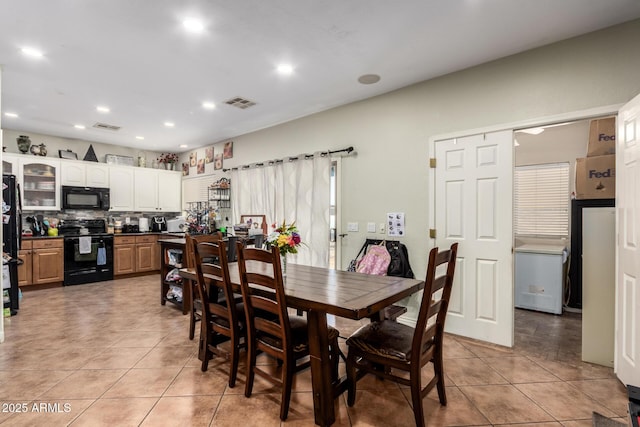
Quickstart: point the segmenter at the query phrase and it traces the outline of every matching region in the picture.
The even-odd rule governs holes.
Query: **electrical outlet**
[[[347,231],[350,232],[358,232],[359,227],[357,222],[349,222],[347,225]]]
[[[375,233],[376,231],[376,226],[375,222],[368,222],[367,225],[367,232],[371,233]]]
[[[386,230],[386,226],[385,223],[379,223],[379,233],[381,234],[385,234]]]

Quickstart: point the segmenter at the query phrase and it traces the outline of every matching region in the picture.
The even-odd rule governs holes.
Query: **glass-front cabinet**
[[[60,194],[59,190],[60,168],[60,161],[43,158],[34,158],[32,159],[20,159],[20,171],[22,186],[22,205],[23,210],[60,210]]]

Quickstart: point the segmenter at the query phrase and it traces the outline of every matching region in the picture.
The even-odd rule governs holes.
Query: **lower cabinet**
[[[47,238],[48,239],[23,240],[22,248],[19,253],[19,258],[23,259],[23,264],[18,267],[18,282],[19,286],[23,286],[62,282],[64,279],[64,250],[63,239]]]
[[[22,260],[22,264],[19,265],[17,270],[18,278],[18,286],[24,286],[32,284],[32,242],[23,240],[22,244],[22,248],[19,252],[18,257]]]
[[[160,255],[157,240],[157,235],[146,235],[138,236],[129,235],[125,236],[115,236],[114,241],[114,276],[135,273],[156,271],[160,269],[159,262]]]
[[[136,272],[136,259],[135,240],[135,236],[114,236],[114,276],[128,274]]]

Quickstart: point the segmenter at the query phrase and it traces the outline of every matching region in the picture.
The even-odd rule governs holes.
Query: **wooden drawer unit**
[[[60,282],[64,281],[64,242],[62,238],[55,238],[51,239],[37,239],[32,241],[32,284],[40,284]]]
[[[132,235],[120,236],[116,235],[114,238],[114,274],[119,275],[157,271],[160,269],[159,250],[157,241],[158,236],[154,234],[148,234],[146,235]]]
[[[136,270],[136,265],[135,236],[114,236],[114,275],[118,275],[134,273]]]
[[[136,268],[137,272],[143,272],[156,270],[155,265],[157,264],[156,257],[157,235],[146,235],[144,236],[136,236]]]

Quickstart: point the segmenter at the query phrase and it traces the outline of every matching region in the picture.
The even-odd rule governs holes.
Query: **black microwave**
[[[110,192],[109,188],[88,187],[62,186],[62,209],[69,209],[96,210],[102,210],[106,211],[110,209]]]

